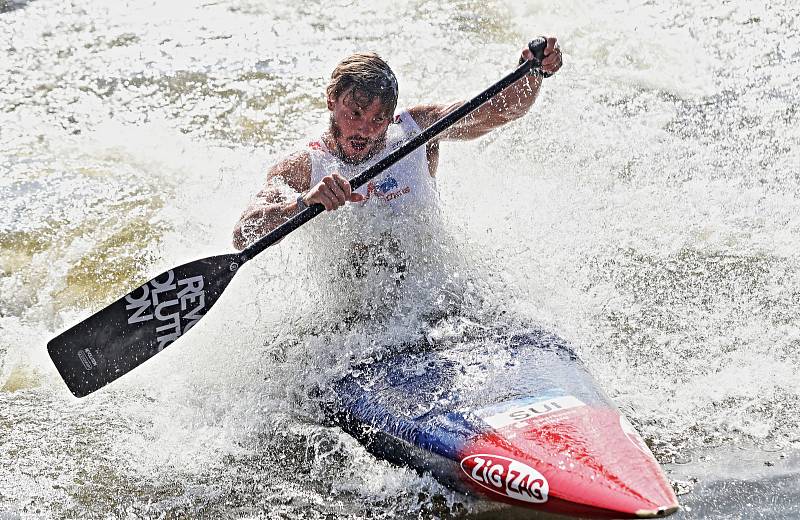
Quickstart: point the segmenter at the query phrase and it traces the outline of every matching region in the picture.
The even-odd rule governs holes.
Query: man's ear
[[[333,111],[334,109],[335,103],[335,99],[330,95],[326,95],[327,105],[327,107],[329,111]]]

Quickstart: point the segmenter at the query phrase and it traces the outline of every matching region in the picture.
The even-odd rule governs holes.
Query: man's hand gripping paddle
[[[177,267],[160,274],[103,309],[52,339],[47,346],[50,357],[70,390],[77,397],[86,396],[129,372],[181,337],[205,315],[217,301],[241,265],[324,211],[322,204],[315,204],[300,213],[241,252],[204,258]],[[377,163],[350,180],[351,188],[355,190],[461,119],[532,70],[538,70],[544,57],[545,39],[539,38],[528,44],[534,59],[522,63],[518,68],[404,144]]]

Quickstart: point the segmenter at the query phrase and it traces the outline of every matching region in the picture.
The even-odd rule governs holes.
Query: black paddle
[[[57,336],[48,343],[48,353],[71,392],[77,397],[85,396],[122,376],[155,355],[183,335],[204,316],[217,301],[241,265],[324,211],[322,204],[315,204],[300,213],[241,252],[200,259],[162,273],[105,308]],[[537,38],[528,45],[535,58],[523,63],[514,71],[429,127],[377,163],[350,180],[351,188],[355,190],[474,110],[527,73],[540,67],[546,44],[544,38]]]

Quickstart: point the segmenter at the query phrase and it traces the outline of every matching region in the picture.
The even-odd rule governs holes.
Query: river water
[[[800,516],[800,167],[800,17],[793,3],[654,1],[565,2],[460,0],[391,2],[226,0],[142,2],[1,0],[0,10],[0,519],[144,517],[151,518],[477,518],[485,509],[425,476],[375,460],[343,432],[323,425],[309,389],[335,377],[376,347],[418,335],[451,335],[488,319],[543,323],[574,343],[592,373],[650,444],[685,506],[676,518],[795,518]],[[308,141],[328,118],[322,91],[337,60],[356,50],[373,50],[384,56],[400,77],[400,106],[466,99],[513,68],[522,44],[539,33],[558,34],[565,53],[565,68],[545,85],[535,108],[524,119],[476,142],[442,144],[438,181],[441,208],[420,221],[382,224],[403,228],[409,254],[422,259],[397,295],[381,279],[355,281],[336,273],[340,241],[383,237],[350,213],[320,218],[243,268],[211,314],[176,345],[104,390],[78,401],[68,393],[46,354],[46,341],[150,277],[182,262],[229,251],[232,226],[275,159]],[[375,303],[351,328],[337,325],[357,301]]]

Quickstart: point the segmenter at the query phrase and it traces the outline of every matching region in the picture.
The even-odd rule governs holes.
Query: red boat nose
[[[607,518],[647,518],[667,516],[678,509],[677,499],[653,455],[628,421],[614,409],[589,407],[572,397],[559,397],[547,402],[535,403],[483,419],[494,428],[493,432],[473,439],[460,458],[463,476],[475,490],[497,500],[554,513]]]

